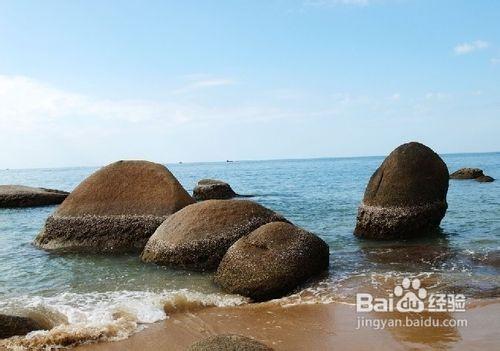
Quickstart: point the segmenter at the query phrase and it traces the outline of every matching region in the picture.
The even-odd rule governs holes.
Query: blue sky
[[[100,165],[119,159],[146,159],[162,162],[384,155],[403,142],[418,139],[441,153],[491,151],[500,151],[500,1],[350,0],[184,1],[0,1],[0,123],[1,137],[0,168]]]

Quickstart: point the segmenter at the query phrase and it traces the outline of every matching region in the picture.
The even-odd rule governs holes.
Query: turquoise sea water
[[[360,287],[385,279],[411,275],[425,275],[433,278],[433,289],[464,292],[469,298],[500,296],[500,180],[492,183],[451,180],[448,195],[449,208],[438,235],[408,242],[375,242],[356,239],[352,234],[355,224],[357,208],[369,178],[382,161],[383,157],[321,159],[179,164],[166,165],[190,193],[199,178],[215,178],[229,182],[237,193],[254,195],[254,200],[284,215],[294,223],[322,237],[330,246],[331,266],[328,276],[309,284],[302,294],[328,300],[349,300]],[[208,304],[222,305],[243,303],[245,299],[221,294],[211,282],[211,275],[179,271],[142,263],[136,255],[109,256],[47,253],[36,248],[30,244],[55,206],[24,209],[0,209],[0,312],[17,313],[29,315],[48,314],[52,320],[84,325],[112,322],[117,310],[135,314],[137,323],[149,323],[166,317],[161,305],[181,294],[188,299],[199,299]],[[70,191],[96,168],[67,168],[60,169],[0,170],[0,184],[19,184],[52,188]],[[443,155],[450,172],[462,167],[478,167],[495,178],[500,178],[500,153]]]

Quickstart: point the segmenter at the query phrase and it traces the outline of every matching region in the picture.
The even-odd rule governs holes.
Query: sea
[[[383,161],[384,157],[358,157],[285,160],[165,164],[190,193],[199,179],[207,178],[220,179],[228,182],[238,194],[253,195],[253,200],[280,213],[297,225],[320,236],[330,247],[330,272],[309,282],[278,302],[284,305],[302,303],[353,303],[356,292],[367,291],[383,295],[388,293],[405,277],[419,277],[430,291],[464,294],[468,300],[500,297],[500,180],[490,183],[480,183],[473,180],[450,180],[447,198],[448,209],[438,232],[416,239],[401,241],[373,241],[357,239],[353,234],[357,211],[369,178]],[[30,316],[53,330],[34,332],[23,338],[17,338],[8,345],[35,349],[34,345],[44,345],[52,349],[107,337],[111,340],[123,339],[151,324],[168,318],[168,310],[190,306],[234,306],[249,303],[243,296],[223,294],[212,282],[212,273],[197,273],[142,263],[137,254],[115,255],[52,253],[37,249],[32,243],[55,206],[0,210],[0,313]],[[0,169],[0,184],[18,184],[71,191],[98,167],[46,169]],[[500,178],[500,153],[441,154],[451,172],[461,167],[478,167],[494,178]],[[62,339],[53,337],[56,332],[67,336],[65,345],[58,345]]]

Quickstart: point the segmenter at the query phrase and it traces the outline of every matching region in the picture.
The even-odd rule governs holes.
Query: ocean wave
[[[0,302],[0,313],[26,316],[35,320],[48,330],[36,331],[21,337],[14,337],[0,342],[0,345],[10,350],[52,350],[89,342],[106,340],[111,341],[124,339],[148,325],[168,318],[168,314],[173,312],[190,310],[213,306],[222,307],[242,305],[249,301],[245,298],[240,296],[215,293],[207,294],[183,289],[172,291],[153,292],[143,291],[119,291],[99,293],[62,293],[52,297],[32,296],[16,297]]]

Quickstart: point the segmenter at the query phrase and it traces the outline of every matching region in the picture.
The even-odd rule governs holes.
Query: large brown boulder
[[[366,189],[363,200],[358,210],[357,222],[354,234],[360,237],[374,239],[396,239],[417,236],[438,227],[445,214],[447,207],[446,196],[448,188],[449,176],[447,166],[439,156],[425,145],[415,142],[411,142],[400,146],[393,151],[371,177]]]
[[[0,339],[3,339],[18,335],[25,335],[32,331],[43,329],[39,324],[30,318],[14,316],[0,314]]]
[[[215,281],[225,291],[250,297],[257,301],[267,300],[284,296],[305,281],[327,269],[329,264],[329,249],[327,244],[321,239],[315,235],[288,223],[274,222],[260,227],[247,236],[241,238],[227,251],[218,268],[215,277]]]
[[[480,177],[484,175],[482,170],[478,168],[462,168],[450,174],[450,179],[475,179]]]
[[[267,223],[275,221],[287,221],[282,216],[254,202],[246,200],[207,200],[186,207],[165,220],[148,241],[142,255],[144,261],[165,265],[196,270],[214,270],[217,266],[229,247],[240,238],[248,234],[257,228]]]
[[[168,169],[162,165],[145,161],[118,161],[99,170],[84,180],[67,198],[47,220],[43,230],[34,241],[36,245],[45,249],[62,249],[83,252],[120,252],[141,250],[149,238],[160,224],[169,216],[194,201]]]
[[[56,204],[60,204],[67,197],[69,193],[63,191],[51,189],[32,187],[17,185],[0,185],[0,208],[34,207],[35,206],[44,206]]]
[[[198,201],[202,201],[212,199],[230,199],[239,195],[236,194],[228,183],[219,180],[207,179],[201,179],[197,184],[193,191],[193,197]]]
[[[228,334],[223,335],[215,335],[194,343],[188,347],[186,351],[272,351],[273,349],[254,339],[240,335]]]

